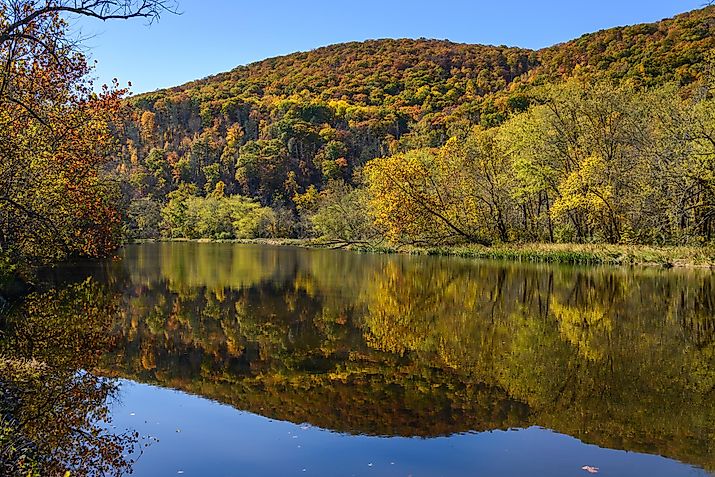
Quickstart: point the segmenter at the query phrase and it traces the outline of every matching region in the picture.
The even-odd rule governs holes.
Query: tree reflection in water
[[[69,471],[72,476],[123,475],[131,470],[132,456],[138,449],[139,437],[132,432],[118,433],[112,428],[108,405],[119,395],[116,380],[99,376],[92,372],[100,356],[113,346],[115,340],[108,332],[117,316],[118,294],[109,292],[91,279],[59,290],[32,294],[19,306],[2,318],[0,357],[0,474],[10,476],[62,476]]]

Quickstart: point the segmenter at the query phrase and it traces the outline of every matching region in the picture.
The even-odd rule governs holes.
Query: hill
[[[453,133],[470,125],[495,126],[530,106],[535,88],[577,77],[587,81],[603,79],[638,88],[674,83],[686,93],[708,74],[709,56],[715,47],[715,7],[710,6],[655,23],[607,29],[538,51],[500,46],[470,45],[427,39],[376,40],[341,44],[261,61],[188,84],[129,98],[122,152],[115,167],[128,180],[127,196],[133,200],[146,199],[155,204],[165,203],[168,194],[185,184],[194,186],[199,194],[209,194],[222,181],[225,195],[240,194],[258,199],[263,204],[295,211],[294,196],[313,185],[320,189],[333,178],[353,182],[356,174],[368,160],[420,147],[442,145]]]

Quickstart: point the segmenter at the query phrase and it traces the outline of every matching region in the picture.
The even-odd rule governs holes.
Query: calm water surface
[[[61,267],[47,274],[51,287],[35,292],[4,319],[2,355],[47,363],[40,385],[26,392],[27,379],[15,384],[16,405],[9,413],[19,436],[29,442],[46,441],[51,459],[92,456],[121,473],[131,468],[137,476],[580,476],[590,475],[583,466],[597,467],[601,476],[708,476],[715,468],[715,284],[711,272],[649,269],[584,268],[471,261],[453,258],[392,256],[228,244],[169,243],[128,246],[117,260]],[[28,417],[47,407],[57,410],[38,425]]]

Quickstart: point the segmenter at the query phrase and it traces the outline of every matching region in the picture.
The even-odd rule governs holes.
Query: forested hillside
[[[713,191],[711,84],[715,41],[715,7],[711,6],[656,23],[609,29],[538,51],[504,47],[459,44],[437,40],[381,40],[343,44],[266,60],[178,87],[129,98],[121,152],[113,167],[124,182],[128,233],[135,237],[171,236],[190,237],[319,236],[349,242],[386,238],[398,242],[438,242],[459,240],[486,243],[517,240],[688,243],[712,239]],[[552,156],[532,157],[526,144],[559,135],[560,139],[538,146]],[[650,192],[665,202],[650,204],[661,211],[654,217],[643,195]],[[409,188],[390,192],[396,176]],[[375,158],[386,158],[364,172],[362,167]],[[430,182],[431,191],[417,190],[422,181]],[[468,175],[450,183],[438,179],[459,177],[458,171]],[[662,182],[665,171],[676,181]],[[677,203],[665,203],[673,193]],[[448,212],[435,217],[436,209]]]

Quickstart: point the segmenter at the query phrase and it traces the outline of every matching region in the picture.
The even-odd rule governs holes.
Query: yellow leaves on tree
[[[496,141],[494,132],[476,128],[463,138],[451,138],[442,149],[423,149],[371,161],[365,168],[370,191],[372,211],[377,222],[386,228],[390,239],[395,242],[406,241],[435,243],[464,241],[485,244],[498,240],[509,241],[507,222],[512,204],[510,184],[513,180],[510,165]]]
[[[576,212],[586,217],[589,227],[594,228],[604,223],[608,224],[620,218],[615,215],[613,204],[614,198],[614,186],[606,181],[606,163],[600,156],[589,156],[578,164],[578,168],[573,171],[563,180],[558,189],[560,194],[559,198],[555,200],[551,210],[552,216],[558,220],[568,221],[570,212]]]

